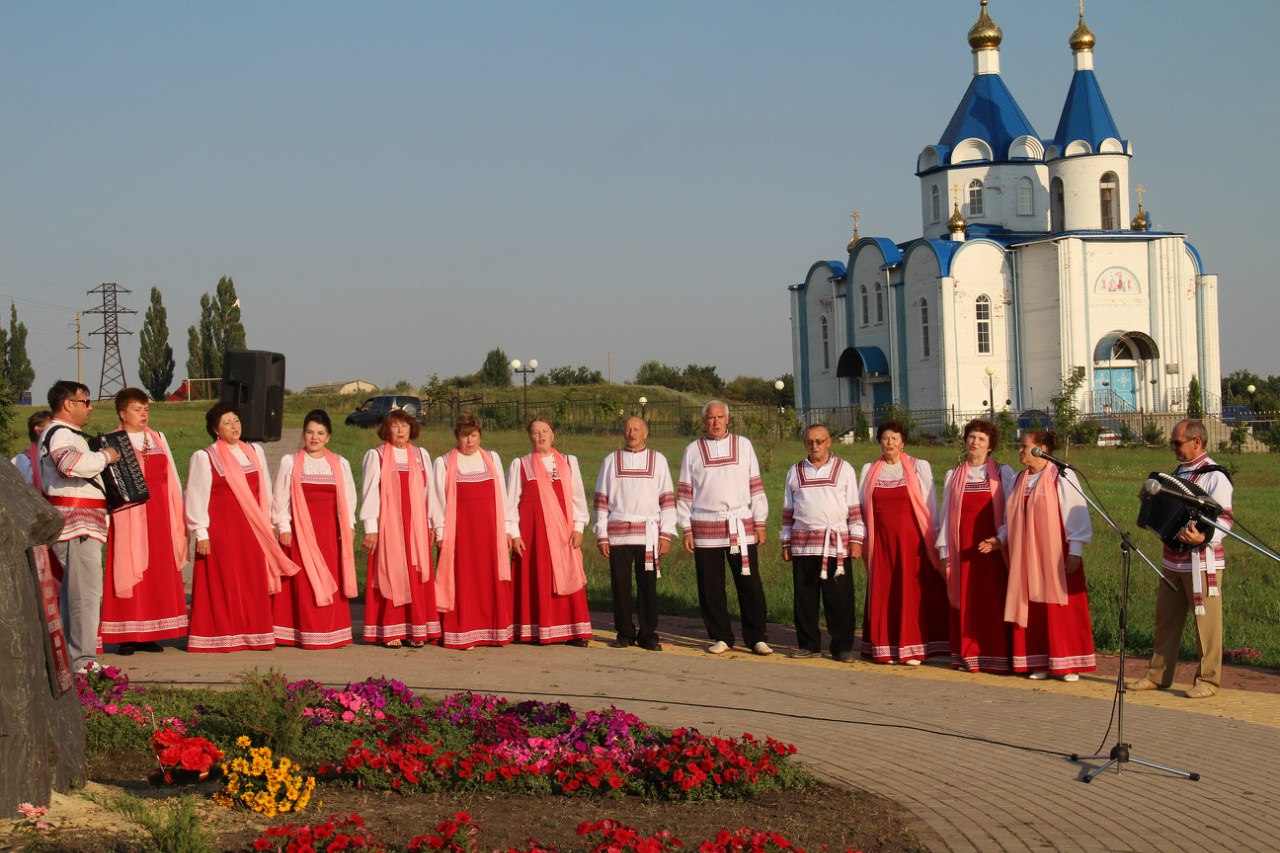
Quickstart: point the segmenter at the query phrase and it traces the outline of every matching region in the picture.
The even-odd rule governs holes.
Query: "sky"
[[[37,401],[52,381],[76,376],[76,313],[102,304],[87,292],[106,281],[128,289],[121,344],[126,379],[136,385],[138,337],[152,286],[163,294],[179,380],[185,375],[187,328],[198,320],[199,298],[225,275],[235,279],[250,348],[285,353],[288,387],[360,378],[384,385],[475,372],[493,347],[546,368],[584,365],[625,382],[645,360],[716,366],[722,378],[790,373],[789,293],[816,260],[845,258],[855,208],[861,234],[903,241],[921,234],[916,155],[940,136],[973,75],[966,33],[978,16],[978,0],[655,0],[645,3],[478,0],[474,2],[125,2],[11,2],[0,5],[0,96],[0,306],[12,300],[28,330]],[[1186,233],[1220,283],[1222,369],[1280,374],[1274,329],[1280,309],[1269,256],[1279,215],[1268,147],[1280,134],[1280,4],[1270,0],[1094,0],[1086,5],[1098,77],[1121,134],[1134,144],[1130,181],[1144,184],[1154,229]],[[1001,74],[1042,139],[1053,134],[1071,78],[1076,0],[991,0],[990,13],[1003,30]],[[96,392],[102,367],[101,317],[85,315],[83,377]]]

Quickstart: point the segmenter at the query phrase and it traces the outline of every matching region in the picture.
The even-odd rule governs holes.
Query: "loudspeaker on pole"
[[[279,441],[282,432],[285,383],[285,356],[279,353],[256,350],[228,350],[224,354],[221,401],[237,406],[242,426],[242,441]]]

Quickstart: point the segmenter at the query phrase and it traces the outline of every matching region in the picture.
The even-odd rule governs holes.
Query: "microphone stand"
[[[1109,526],[1120,536],[1122,557],[1122,595],[1118,617],[1119,639],[1119,668],[1116,681],[1117,721],[1117,739],[1109,752],[1088,755],[1070,754],[1070,760],[1076,762],[1100,758],[1108,759],[1104,764],[1081,777],[1081,781],[1088,783],[1104,771],[1114,765],[1118,775],[1125,763],[1134,763],[1173,774],[1194,781],[1199,781],[1200,774],[1132,757],[1132,744],[1124,742],[1124,704],[1126,689],[1127,631],[1127,614],[1129,595],[1131,560],[1131,553],[1136,550],[1166,584],[1174,587],[1173,582],[1159,569],[1134,545],[1128,532],[1119,527],[1111,517],[1072,480],[1066,479]]]

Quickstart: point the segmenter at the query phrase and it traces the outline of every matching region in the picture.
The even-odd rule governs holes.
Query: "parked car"
[[[1252,423],[1258,419],[1256,414],[1249,406],[1241,405],[1226,405],[1222,407],[1222,413],[1221,418],[1223,422],[1229,425],[1244,424]]]
[[[345,422],[347,426],[366,427],[377,426],[390,411],[402,410],[421,423],[424,405],[420,397],[401,395],[379,395],[367,399],[351,413],[347,415]]]

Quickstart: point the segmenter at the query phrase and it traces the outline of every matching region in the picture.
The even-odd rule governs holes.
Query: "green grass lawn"
[[[1226,648],[1252,647],[1262,653],[1258,663],[1280,668],[1280,566],[1239,542],[1227,543],[1227,568],[1222,577]],[[1161,546],[1154,535],[1135,526],[1138,490],[1150,471],[1173,469],[1174,459],[1168,448],[1074,448],[1069,456],[1096,491],[1095,500],[1133,534],[1134,543],[1158,565]],[[781,561],[777,541],[785,467],[805,453],[798,439],[779,441],[771,436],[755,440],[770,504],[769,542],[762,550],[762,572],[772,622],[792,623],[790,567]],[[1217,460],[1231,470],[1235,485],[1234,507],[1238,530],[1250,529],[1263,544],[1280,542],[1280,497],[1274,487],[1280,480],[1280,456],[1265,454],[1217,454]],[[1084,551],[1095,637],[1100,651],[1117,651],[1121,589],[1121,556],[1119,536],[1094,514],[1094,542]],[[374,430],[347,428],[341,422],[357,401],[342,397],[310,398],[288,397],[286,427],[299,427],[304,413],[312,407],[326,406],[336,427],[330,448],[349,460],[358,480],[363,453],[379,441]],[[151,425],[167,435],[185,481],[189,455],[210,442],[203,425],[207,403],[153,403]],[[1130,650],[1140,656],[1150,652],[1157,576],[1137,555],[1133,560],[1129,626]],[[697,597],[691,557],[677,545],[665,561],[659,588],[662,613],[697,615]],[[586,489],[591,493],[602,459],[621,443],[617,437],[560,433],[557,448],[579,458]],[[584,545],[590,602],[593,610],[611,609],[607,564],[589,534]],[[529,448],[523,431],[489,431],[484,436],[484,446],[499,453],[505,465]],[[960,461],[960,449],[908,446],[908,451],[930,461],[940,489],[945,471]],[[649,444],[666,455],[675,480],[686,437],[652,437]],[[454,446],[452,433],[436,428],[423,431],[419,441],[434,457]],[[837,445],[835,452],[860,467],[879,453],[877,447],[865,443],[852,446]],[[116,425],[108,404],[97,409],[91,429],[108,430]],[[1183,657],[1194,658],[1195,636],[1189,628],[1183,640]],[[1016,452],[1004,449],[997,458],[1017,468]],[[855,575],[860,597],[864,588],[865,576],[859,569]],[[30,410],[20,409],[16,417],[24,419]],[[358,565],[364,566],[364,554],[357,554]]]

